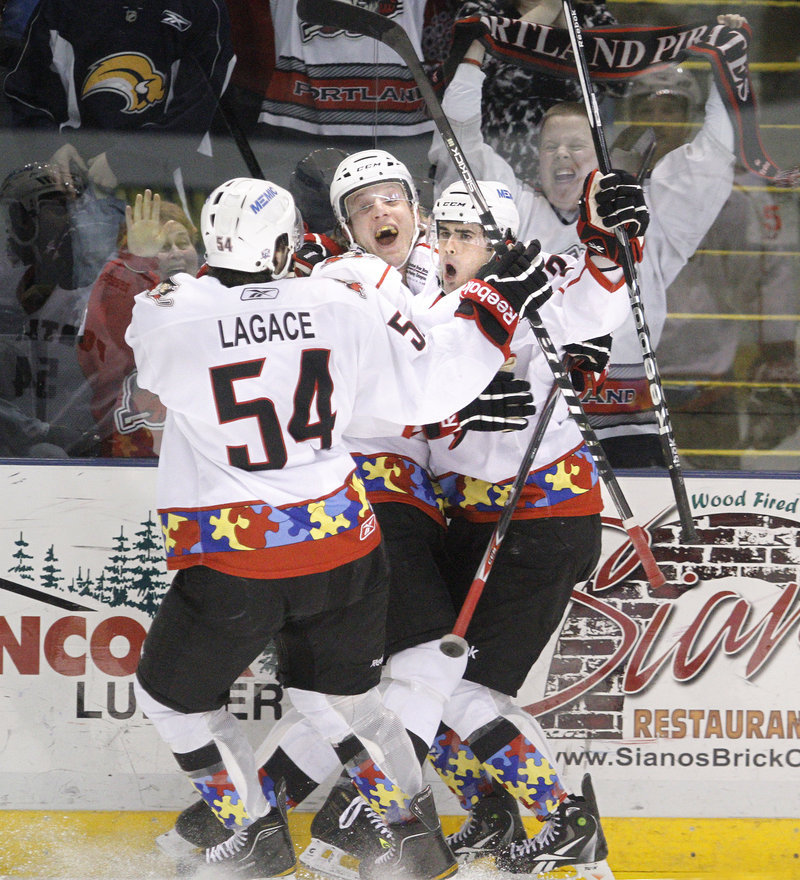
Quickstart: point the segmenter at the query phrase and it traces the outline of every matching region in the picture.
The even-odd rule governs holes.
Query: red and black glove
[[[597,393],[606,378],[612,342],[611,333],[579,343],[571,343],[563,346],[563,350],[568,356],[566,364],[573,386],[580,395],[591,386],[592,392]]]
[[[553,293],[540,251],[540,243],[534,239],[527,246],[522,242],[517,242],[511,247],[495,254],[464,287],[461,294],[462,301],[455,314],[475,319],[483,332],[497,344],[503,346],[513,333],[519,320],[527,310],[538,311]]]
[[[453,416],[441,422],[424,426],[425,435],[430,439],[453,435],[453,439],[448,448],[453,449],[459,445],[468,431],[495,431],[522,430],[528,425],[527,417],[535,414],[536,410],[530,390],[530,383],[523,379],[515,378],[511,372],[500,370],[478,397]]]
[[[649,223],[649,212],[645,202],[643,189],[632,175],[624,171],[612,171],[604,175],[596,168],[587,176],[579,203],[580,213],[577,229],[580,240],[585,244],[590,253],[606,257],[620,266],[623,248],[614,230],[621,228],[627,232],[635,262],[640,262],[642,258],[645,232]]]
[[[293,256],[293,266],[295,275],[301,277],[310,275],[315,265],[332,256],[340,255],[344,249],[326,235],[322,234],[305,233],[302,246],[296,250]]]

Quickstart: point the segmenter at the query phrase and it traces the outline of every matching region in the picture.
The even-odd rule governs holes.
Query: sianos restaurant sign
[[[577,775],[589,769],[603,790],[602,802],[617,800],[611,816],[646,808],[654,815],[687,815],[687,797],[693,805],[690,815],[743,816],[797,815],[800,774],[800,689],[796,685],[800,646],[800,518],[797,513],[800,481],[758,478],[686,480],[698,536],[697,544],[683,544],[668,481],[645,478],[626,480],[622,486],[639,523],[645,526],[655,558],[668,581],[661,589],[651,589],[612,505],[605,505],[604,556],[590,583],[576,591],[563,625],[519,696],[549,735],[562,768]],[[732,800],[719,803],[727,790]]]

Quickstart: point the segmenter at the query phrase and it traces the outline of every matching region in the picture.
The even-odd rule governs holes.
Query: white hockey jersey
[[[666,288],[695,251],[731,192],[734,166],[733,129],[719,95],[712,85],[706,106],[704,124],[692,142],[665,155],[656,166],[644,190],[651,216],[642,261],[638,267],[640,293],[650,334],[651,345],[655,351],[666,317]],[[502,181],[508,185],[520,214],[520,239],[538,238],[547,251],[579,253],[583,248],[574,223],[564,224],[543,195],[515,176],[509,164],[484,142],[481,132],[480,98],[484,75],[475,65],[461,64],[446,91],[443,105],[461,147],[476,178]],[[608,377],[599,396],[583,400],[584,408],[600,439],[626,434],[657,433],[658,427],[649,393],[637,332],[632,313],[614,334]],[[428,158],[437,166],[436,193],[458,178],[442,138],[435,134]]]
[[[345,31],[334,22],[327,26],[312,24],[299,18],[294,0],[271,0],[271,13],[274,24],[276,65],[267,85],[259,119],[261,123],[329,136],[369,136],[378,131],[382,137],[430,133],[433,128],[414,78],[393,49],[370,37]],[[381,12],[405,29],[419,57],[425,0],[391,0],[380,4]]]
[[[407,428],[402,424],[366,416],[353,421],[343,439],[357,465],[371,503],[390,502],[406,503],[417,507],[443,525],[444,521],[442,498],[429,472],[430,450],[422,431]],[[402,274],[379,258],[360,249],[352,250],[317,265],[311,277],[334,278],[348,282],[355,281],[377,289],[394,307],[407,314],[424,312],[431,299],[427,292],[435,281],[430,246],[421,241],[415,247],[410,260],[414,267],[412,278],[408,279],[408,266],[405,281]],[[449,311],[456,307],[453,301]]]
[[[524,321],[519,324],[511,343],[511,362],[514,376],[528,380],[538,412],[523,431],[468,433],[457,447],[450,449],[451,436],[430,440],[432,470],[444,496],[446,513],[479,521],[495,520],[502,509],[554,381],[553,373],[530,326]],[[596,464],[562,398],[558,398],[513,518],[517,519],[591,514],[603,509]],[[567,344],[615,331],[629,315],[628,293],[620,270],[601,272],[583,254],[578,258],[542,253],[556,291],[538,313],[557,351]],[[449,301],[457,292],[438,301],[430,311],[433,324],[451,309]]]
[[[158,395],[168,412],[159,462],[158,501],[170,569],[202,564],[230,573],[256,577],[279,577],[325,570],[361,556],[378,543],[378,529],[342,436],[353,419],[369,414],[410,423],[436,420],[459,408],[480,392],[508,354],[487,341],[469,319],[453,318],[423,334],[411,319],[370,286],[309,277],[227,289],[212,277],[179,276],[137,296],[126,340],[135,353],[140,385]]]

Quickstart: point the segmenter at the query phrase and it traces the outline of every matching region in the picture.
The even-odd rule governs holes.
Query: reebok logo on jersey
[[[359,537],[362,542],[374,533],[377,525],[377,521],[373,513],[368,519],[363,522],[360,528],[360,533]]]
[[[278,295],[280,291],[276,288],[262,288],[250,287],[244,289],[239,297],[243,301],[248,301],[268,299],[275,299]]]
[[[182,32],[184,32],[191,27],[191,22],[177,13],[170,10],[164,10],[161,22]]]

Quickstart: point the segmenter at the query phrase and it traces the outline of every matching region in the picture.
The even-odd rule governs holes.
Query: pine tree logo
[[[120,527],[119,534],[112,538],[112,547],[104,565],[95,578],[90,569],[81,565],[71,577],[63,572],[55,545],[50,544],[38,566],[23,533],[14,543],[15,549],[11,555],[12,565],[6,570],[17,580],[38,581],[44,591],[65,591],[98,601],[105,606],[135,609],[153,617],[168,586],[163,555],[163,547],[156,522],[150,513],[131,540],[125,533],[124,527]]]

